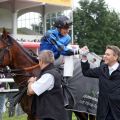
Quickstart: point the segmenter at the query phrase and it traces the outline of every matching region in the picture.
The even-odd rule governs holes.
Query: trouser
[[[115,120],[110,109],[109,110],[105,120]]]

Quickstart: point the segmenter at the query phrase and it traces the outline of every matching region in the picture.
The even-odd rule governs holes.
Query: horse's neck
[[[14,68],[23,68],[30,67],[36,64],[38,63],[36,63],[31,60],[29,59],[31,58],[26,58],[26,56],[22,55],[19,54],[18,56],[14,55],[14,63],[13,64]]]
[[[21,48],[17,47],[15,47],[12,51],[12,59],[13,63],[11,64],[15,67],[13,68],[21,68],[30,67],[36,64],[38,64],[33,60],[25,53],[24,52]]]
[[[19,74],[23,74],[21,75],[14,76],[14,79],[16,83],[17,83],[20,87],[22,82],[23,86],[26,84],[23,84],[27,82],[27,81],[30,77],[31,76],[26,77],[26,74],[33,76],[38,76],[40,71],[40,69],[38,65],[36,68],[34,68],[29,70],[25,70],[25,68],[27,68],[35,66],[37,64],[39,64],[33,60],[31,56],[30,58],[30,55],[27,53],[26,52],[23,48],[16,43],[15,42],[12,48],[11,49],[12,57],[11,64],[12,62],[11,67],[11,69],[21,69],[24,71],[20,71],[16,73]]]
[[[21,74],[22,75],[18,75],[13,77],[16,84],[20,87],[21,86],[25,86],[26,85],[28,80],[29,80],[30,77],[38,77],[40,73],[40,69],[39,66],[35,68],[28,71],[23,71],[17,72],[17,74]],[[27,77],[26,75],[31,75]]]
[[[14,77],[14,81],[19,85],[17,86],[22,86],[20,85],[24,86],[27,82],[28,79],[33,76],[38,76],[38,75],[40,71],[40,70],[39,66],[36,65],[38,64],[32,60],[28,57],[25,57],[27,56],[23,54],[18,52],[17,50],[16,54],[13,55],[13,60],[14,60],[13,64],[13,68],[11,69],[20,69],[20,71],[16,73],[15,71],[16,76]],[[36,66],[37,66],[36,68],[33,67]],[[22,75],[19,75],[20,74]]]

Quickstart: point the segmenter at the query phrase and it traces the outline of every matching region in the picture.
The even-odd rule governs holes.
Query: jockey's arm
[[[61,41],[56,41],[52,39],[51,41],[56,43],[54,44],[56,48],[59,52],[60,54],[65,56],[74,55],[74,51],[73,50],[68,48],[66,44],[59,42]]]
[[[62,37],[57,36],[57,38],[54,34],[50,34],[49,37],[48,41],[50,41],[55,47],[59,52],[61,55],[67,56],[74,55],[74,54],[73,50],[68,48],[67,46],[71,41],[71,39],[69,35],[66,35]]]

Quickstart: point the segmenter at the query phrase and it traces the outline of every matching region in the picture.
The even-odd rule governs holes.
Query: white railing
[[[7,88],[9,89],[0,88],[0,93],[8,93],[20,91],[17,89],[11,89]],[[3,82],[8,83],[9,82],[10,83],[15,81],[11,78],[1,78],[0,81],[2,84]]]
[[[13,82],[15,81],[11,78],[0,78],[0,82]]]

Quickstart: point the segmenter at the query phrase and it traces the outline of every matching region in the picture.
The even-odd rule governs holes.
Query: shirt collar
[[[108,66],[109,70],[110,70],[114,71],[118,68],[119,64],[117,61],[115,64],[109,67]]]

